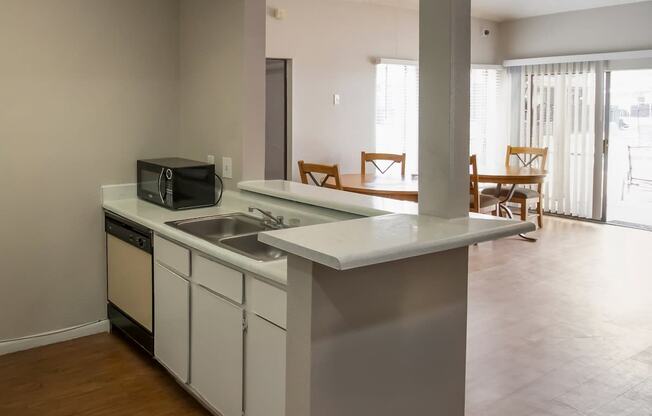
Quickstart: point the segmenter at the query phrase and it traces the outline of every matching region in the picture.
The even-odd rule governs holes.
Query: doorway
[[[266,136],[265,159],[265,180],[282,179],[286,180],[292,175],[289,171],[291,158],[290,109],[290,61],[286,59],[267,59],[266,70]]]
[[[607,160],[606,203],[605,211],[606,221],[617,224],[647,228],[652,228],[652,68],[643,70],[620,70],[607,73],[607,141],[608,145]]]

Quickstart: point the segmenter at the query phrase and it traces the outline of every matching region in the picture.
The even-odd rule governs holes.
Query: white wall
[[[264,179],[265,73],[265,0],[180,0],[180,154],[191,159],[204,160],[208,154],[215,155],[217,168],[221,169],[222,156],[231,157],[233,161],[233,179],[225,179],[226,186],[233,189],[241,179]]]
[[[471,60],[472,64],[483,64],[494,65],[502,63],[502,57],[500,54],[500,46],[499,42],[501,29],[498,23],[484,19],[472,18],[471,23]],[[486,37],[482,34],[484,29],[488,29],[491,33]]]
[[[101,319],[106,315],[106,287],[103,225],[99,191],[100,185],[135,181],[135,160],[175,153],[178,133],[178,2],[172,0],[3,0],[0,15],[0,207],[0,341],[72,326]]]
[[[342,172],[360,172],[360,151],[374,151],[375,111],[375,67],[372,59],[381,57],[418,60],[419,48],[418,11],[393,7],[333,0],[268,0],[267,35],[267,56],[271,58],[289,58],[293,60],[293,170],[298,178],[296,163],[300,159],[320,163],[339,163]],[[474,63],[498,63],[496,44],[498,26],[494,22],[474,20],[472,27],[472,59]],[[271,13],[273,8],[286,8],[287,18],[281,21],[274,19]],[[481,30],[484,26],[493,30],[494,36],[482,39]],[[334,107],[332,95],[341,94],[342,104]]]
[[[501,56],[505,59],[510,59],[551,56],[600,52],[625,51],[629,50],[652,49],[652,35],[650,31],[650,23],[652,19],[652,1],[625,5],[521,19],[500,24],[500,42]]]

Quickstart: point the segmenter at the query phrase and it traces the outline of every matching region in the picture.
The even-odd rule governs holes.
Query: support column
[[[469,158],[470,58],[470,0],[421,0],[420,5],[420,78],[419,180],[419,209],[421,214],[449,218],[468,216],[469,204],[468,188]]]

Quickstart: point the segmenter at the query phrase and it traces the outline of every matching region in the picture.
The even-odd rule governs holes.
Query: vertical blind
[[[595,91],[596,67],[595,63],[574,63],[527,66],[523,67],[520,100],[519,144],[523,146],[548,147],[549,151],[547,170],[548,177],[544,187],[544,209],[549,212],[585,218],[591,217],[593,208],[593,179],[595,136]]]
[[[382,153],[406,153],[407,157],[406,169],[408,173],[418,173],[418,163],[419,71],[416,64],[381,63],[377,65],[376,82],[376,151]],[[491,68],[478,68],[471,71],[470,145],[472,154],[477,154],[480,165],[491,165],[502,162],[507,141],[505,133],[505,113],[502,109],[501,95],[504,73],[503,69]]]

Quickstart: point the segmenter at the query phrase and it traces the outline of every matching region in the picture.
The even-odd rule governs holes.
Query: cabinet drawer
[[[232,269],[193,253],[192,258],[193,281],[208,289],[240,304],[243,304],[243,281],[244,277],[242,273]]]
[[[165,266],[186,277],[190,277],[190,252],[189,250],[159,236],[155,234],[154,239],[154,256],[156,261]]]
[[[287,295],[285,291],[269,284],[263,282],[252,277],[251,280],[248,303],[252,312],[265,319],[285,329],[287,328]]]

